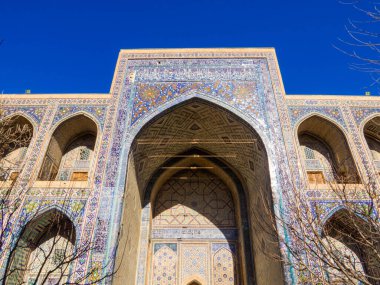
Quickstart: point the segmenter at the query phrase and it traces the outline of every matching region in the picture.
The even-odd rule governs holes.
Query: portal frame
[[[236,241],[237,249],[237,254],[236,256],[241,267],[239,279],[245,284],[256,284],[255,277],[254,259],[252,255],[251,237],[248,226],[249,222],[246,197],[244,187],[239,178],[231,168],[221,160],[214,157],[202,158],[201,156],[211,155],[207,152],[199,149],[192,149],[188,151],[170,159],[159,168],[155,172],[148,184],[145,193],[144,202],[143,217],[141,227],[148,232],[147,238],[150,242],[151,237],[153,214],[153,210],[157,195],[163,184],[179,171],[176,167],[185,167],[196,164],[202,167],[208,168],[210,173],[221,179],[227,186],[232,195],[235,211],[235,220],[237,225],[243,225],[238,228],[238,237]],[[152,243],[140,241],[140,244],[146,244],[148,249],[145,260],[146,268],[150,269],[151,257],[153,256],[152,251]],[[143,262],[144,249],[140,247],[140,262]],[[146,270],[145,277],[150,280],[150,270]],[[192,158],[181,158],[184,156],[195,156]],[[190,243],[190,239],[185,241]],[[145,217],[149,217],[148,221]],[[192,241],[195,243],[198,241]]]

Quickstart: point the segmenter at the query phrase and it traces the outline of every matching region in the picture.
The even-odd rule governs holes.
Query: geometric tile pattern
[[[297,122],[298,122],[303,118],[308,115],[317,113],[321,114],[338,122],[342,125],[344,126],[345,124],[340,108],[335,106],[320,106],[316,107],[305,106],[302,108],[291,106],[289,108],[289,113],[292,124],[293,126]]]
[[[250,127],[245,124],[236,116],[216,106],[200,100],[194,100],[186,104],[178,107],[161,117],[155,119],[139,133],[138,138],[133,147],[134,157],[137,167],[140,188],[144,189],[154,171],[168,159],[172,156],[186,151],[191,148],[196,147],[200,149],[206,150],[212,154],[219,156],[243,174],[245,178],[250,180],[253,185],[260,185],[265,166],[267,164],[265,150],[260,138]]]
[[[299,136],[300,146],[305,156],[308,155],[306,162],[314,162],[318,167],[311,167],[308,165],[306,165],[307,170],[322,170],[324,175],[324,179],[327,181],[332,181],[335,175],[334,170],[337,170],[333,155],[327,145],[321,141],[312,136],[305,134]]]
[[[182,171],[167,182],[162,187],[156,199],[155,204],[153,223],[153,227],[231,227],[235,227],[235,215],[233,202],[230,191],[224,183],[218,178],[204,171],[198,170]]]
[[[219,285],[233,285],[237,283],[235,272],[235,268],[234,257],[231,251],[226,248],[222,248],[214,254],[213,261],[213,277],[214,283],[212,284]]]
[[[97,106],[85,106],[71,105],[68,105],[64,106],[60,106],[57,111],[54,117],[53,123],[52,124],[54,125],[59,121],[78,112],[91,114],[91,115],[95,117],[101,126],[103,127],[105,114],[106,114],[107,106],[101,106],[103,105]]]
[[[176,274],[177,270],[177,255],[175,251],[169,247],[164,244],[159,250],[155,252],[153,257],[152,278],[152,285],[174,285],[178,284],[177,282],[177,278]]]
[[[205,170],[192,169],[179,171],[165,182],[159,191],[154,202],[152,238],[160,238],[159,242],[166,242],[173,248],[178,249],[169,242],[176,241],[178,245],[180,254],[178,261],[180,265],[179,272],[180,284],[186,284],[193,280],[209,283],[214,280],[213,284],[232,285],[237,284],[237,275],[235,269],[236,264],[231,249],[235,247],[226,243],[227,237],[222,235],[217,238],[208,231],[201,231],[206,228],[214,228],[219,229],[236,227],[234,205],[230,191],[220,178]],[[177,256],[174,251],[164,244],[155,243],[153,252],[152,285],[170,284],[174,284]],[[167,233],[173,227],[183,229],[165,238],[161,236],[154,237],[153,233],[160,231]],[[193,232],[195,235],[189,236],[182,242],[183,230],[187,233]],[[215,240],[225,242],[214,244]],[[195,243],[196,238],[201,242]]]
[[[199,276],[209,284],[209,253],[207,244],[183,244],[181,252],[181,284],[194,278],[194,279]]]
[[[357,124],[359,124],[365,120],[365,119],[374,114],[380,114],[380,108],[378,107],[372,108],[366,107],[368,108],[358,107],[354,107],[353,109],[352,107],[352,112],[354,119]]]
[[[46,108],[43,106],[24,106],[26,107],[20,106],[5,106],[1,106],[3,112],[5,112],[1,115],[6,116],[11,115],[15,113],[26,114],[31,118],[35,120],[36,123],[40,123],[43,117]]]
[[[138,84],[136,90],[131,123],[132,125],[149,109],[153,106],[174,98],[193,90],[197,92],[211,94],[215,96],[223,96],[231,100],[234,98],[240,98],[234,103],[248,104],[246,103],[257,101],[257,95],[256,84],[252,82],[196,82],[188,83],[180,82],[182,83],[171,82],[173,83],[143,84]]]

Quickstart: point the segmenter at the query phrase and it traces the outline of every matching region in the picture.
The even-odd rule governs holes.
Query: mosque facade
[[[64,217],[66,237],[73,246],[88,243],[94,246],[71,262],[65,281],[52,275],[48,284],[63,284],[67,281],[90,280],[116,269],[116,273],[96,283],[103,284],[171,285],[297,284],[297,274],[282,263],[270,257],[265,249],[283,254],[287,251],[279,244],[269,243],[265,232],[258,226],[258,219],[270,220],[263,209],[262,196],[273,205],[273,217],[292,203],[289,193],[300,187],[311,205],[318,205],[325,211],[317,213],[330,220],[341,210],[326,188],[333,169],[358,180],[371,174],[374,178],[380,171],[380,97],[362,96],[286,95],[275,51],[271,48],[245,48],[241,49],[190,49],[120,50],[110,92],[106,94],[14,94],[1,96],[3,117],[15,117],[30,126],[33,134],[28,144],[8,155],[9,160],[14,159],[20,163],[2,179],[3,186],[18,177],[12,198],[19,198],[21,205],[17,221],[12,224],[7,242],[17,247],[19,238],[28,241],[22,250],[16,251],[18,265],[24,268],[39,256],[29,244],[48,243],[49,239],[41,239],[45,228],[54,223],[53,216],[59,213]],[[32,285],[35,272],[31,270],[7,280],[7,285],[22,281]],[[9,262],[10,254],[0,255],[0,273],[4,276],[14,265]],[[285,229],[279,230],[277,234],[289,238]],[[59,228],[54,234],[61,235]]]

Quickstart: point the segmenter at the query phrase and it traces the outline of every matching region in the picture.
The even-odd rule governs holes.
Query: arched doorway
[[[204,284],[239,284],[240,275],[239,270],[243,262],[239,256],[239,230],[235,210],[235,205],[230,189],[222,179],[209,171],[214,166],[202,166],[198,164],[181,162],[181,166],[174,166],[174,169],[182,169],[172,175],[159,187],[157,195],[153,202],[152,219],[152,226],[150,238],[151,242],[152,260],[150,269],[151,284],[169,284],[174,280],[178,280],[178,284],[186,284],[195,278],[202,280]]]
[[[94,121],[85,115],[77,115],[62,122],[55,130],[52,136],[41,167],[38,178],[39,180],[48,181],[60,180],[63,181],[86,181],[88,180],[90,168],[97,136],[97,127]]]
[[[15,115],[13,116],[4,118],[0,122],[0,181],[10,180],[15,181],[19,175],[23,168],[26,154],[33,135],[33,125],[29,120],[21,115]]]
[[[377,253],[380,247],[380,243],[378,229],[372,222],[369,222],[359,216],[359,211],[354,208],[350,209],[342,208],[335,212],[326,222],[323,229],[324,241],[324,246],[329,253],[330,262],[337,268],[343,268],[343,270],[336,270],[333,265],[328,269],[329,279],[333,284],[339,284],[334,280],[339,280],[341,284],[351,284],[353,280],[365,280],[372,284],[379,284],[380,271],[378,261],[379,259]]]
[[[231,263],[228,279],[232,278],[227,284],[284,284],[281,263],[270,256],[279,255],[279,250],[276,235],[273,231],[272,214],[267,212],[266,203],[272,204],[272,194],[267,153],[261,138],[253,128],[238,116],[212,103],[197,98],[185,102],[158,115],[145,125],[136,136],[130,149],[125,190],[120,243],[117,258],[120,268],[114,280],[114,284],[122,284],[125,279],[131,280],[131,284],[153,284],[155,260],[157,256],[171,256],[170,265],[162,267],[162,263],[156,265],[167,271],[168,266],[175,266],[178,270],[174,284],[186,285],[196,280],[202,284],[212,284],[215,260],[225,258]],[[222,181],[215,190],[219,193],[230,193],[234,205],[229,209],[234,212],[235,219],[226,225],[212,217],[222,209],[216,208],[214,212],[204,213],[198,208],[197,199],[183,200],[180,208],[184,211],[183,205],[187,206],[185,213],[173,211],[178,215],[201,213],[210,224],[187,225],[183,219],[181,224],[165,227],[158,213],[180,209],[176,205],[165,204],[169,209],[160,210],[156,208],[161,196],[162,187],[180,183],[185,188],[190,186],[178,177],[192,177],[196,182],[194,187],[203,191],[210,190],[201,186],[199,181]],[[202,268],[207,274],[201,275],[193,271],[184,274],[180,272],[185,260],[182,253],[194,247],[194,243],[198,246],[194,252],[188,252],[188,256],[202,251],[207,253]],[[172,187],[172,193],[177,193],[178,189]],[[270,228],[263,229],[266,224]]]
[[[196,281],[192,281],[187,285],[202,285],[202,284]]]
[[[74,224],[65,214],[58,210],[52,209],[36,217],[25,226],[16,244],[12,250],[8,261],[6,273],[4,277],[3,284],[9,285],[30,284],[65,284],[69,278],[69,270],[73,260],[76,235]]]
[[[303,159],[309,184],[322,184],[334,182],[343,183],[359,183],[360,179],[358,171],[345,135],[338,126],[326,119],[317,115],[314,115],[302,121],[298,128],[297,133],[301,150],[301,155]]]
[[[366,123],[363,129],[364,135],[366,141],[371,154],[371,158],[372,158],[376,168],[376,172],[379,173],[380,171],[380,116],[377,116],[372,119]]]

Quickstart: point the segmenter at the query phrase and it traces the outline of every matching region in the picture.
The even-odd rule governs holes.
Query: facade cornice
[[[296,94],[298,95],[286,94],[285,98],[289,101],[292,100],[328,100],[345,101],[349,100],[350,101],[380,101],[380,96],[375,96],[355,95],[313,95],[315,94],[302,95]]]
[[[112,97],[109,93],[70,93],[68,94],[1,94],[0,96],[0,100],[24,99],[39,99],[37,100],[44,99],[107,99]]]

